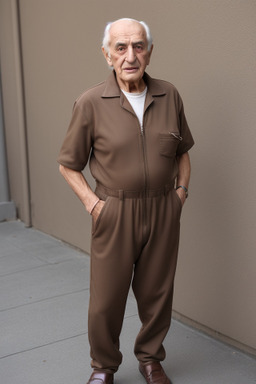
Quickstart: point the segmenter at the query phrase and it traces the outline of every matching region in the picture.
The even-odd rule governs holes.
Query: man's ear
[[[102,52],[109,66],[112,66],[112,62],[111,58],[109,54],[105,49],[106,48],[102,47]]]

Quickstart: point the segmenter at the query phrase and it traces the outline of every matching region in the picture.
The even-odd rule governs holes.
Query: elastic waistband
[[[168,184],[161,188],[152,190],[148,189],[143,190],[139,191],[125,190],[113,190],[106,187],[98,183],[97,183],[95,192],[97,196],[103,200],[105,200],[108,196],[113,197],[119,198],[120,200],[132,198],[146,198],[155,197],[163,195],[166,195],[170,190],[174,188],[174,183],[172,183]]]

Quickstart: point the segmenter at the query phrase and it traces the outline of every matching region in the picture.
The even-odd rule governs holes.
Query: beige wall
[[[1,49],[0,56],[0,70],[2,83],[3,101],[3,107],[5,130],[5,135],[7,147],[7,156],[11,198],[15,202],[18,215],[28,226],[31,223],[29,201],[30,192],[29,191],[29,183],[27,153],[27,147],[24,104],[23,93],[23,83],[21,59],[19,43],[19,30],[17,6],[15,0],[0,0],[0,45]]]
[[[151,75],[169,80],[177,86],[183,98],[186,112],[196,143],[191,155],[193,170],[189,198],[183,211],[180,256],[177,274],[174,307],[177,312],[190,319],[246,346],[256,349],[256,286],[255,195],[256,191],[255,166],[256,76],[255,72],[256,56],[256,4],[254,0],[241,1],[237,0],[139,0],[120,1],[114,0],[20,0],[21,35],[24,75],[27,135],[31,200],[32,225],[87,251],[90,249],[90,219],[58,173],[56,158],[70,119],[73,100],[86,88],[106,78],[108,70],[100,51],[100,42],[105,22],[124,16],[144,19],[151,26],[155,45],[151,64],[148,70]],[[16,109],[11,108],[11,92],[6,85],[14,83],[7,65],[14,62],[11,53],[1,70],[5,85],[4,89],[6,130],[10,131],[8,142],[9,164],[11,171],[11,189],[13,197],[21,204],[23,197],[17,186],[20,176],[19,163],[15,172],[12,165],[19,157],[14,149],[19,143],[19,137],[12,136],[18,129],[17,122],[10,119],[11,113],[18,118]],[[18,51],[9,36],[1,39],[1,52]],[[16,1],[0,0],[10,21],[14,16],[7,5]],[[17,69],[11,68],[13,74],[17,75]],[[5,30],[11,27],[5,23]],[[24,219],[21,208],[20,215]]]

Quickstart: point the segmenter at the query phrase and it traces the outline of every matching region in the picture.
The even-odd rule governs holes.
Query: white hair
[[[146,33],[146,36],[148,44],[148,51],[150,51],[153,41],[151,33],[149,28],[147,24],[143,21],[139,21],[134,19],[128,18],[123,18],[116,20],[117,21],[107,23],[106,27],[105,28],[102,43],[102,45],[105,51],[105,52],[109,53],[110,32],[109,34],[111,26],[116,22],[123,21],[125,21],[136,22],[142,25]]]

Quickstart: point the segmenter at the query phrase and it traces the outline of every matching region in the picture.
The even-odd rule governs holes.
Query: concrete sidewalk
[[[89,257],[61,242],[34,229],[24,227],[22,222],[0,222],[0,384],[85,384],[91,373],[87,332],[87,312],[89,296]],[[174,320],[165,344],[168,356],[163,365],[175,384],[256,384],[256,360],[201,333]],[[137,362],[133,354],[133,343],[140,326],[135,300],[130,293],[121,339],[121,349],[123,353],[123,363],[115,377],[115,384],[143,384],[144,380],[137,370]]]

